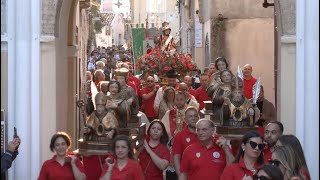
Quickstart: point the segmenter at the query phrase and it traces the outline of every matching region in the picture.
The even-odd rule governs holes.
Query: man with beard
[[[264,139],[267,144],[267,145],[263,152],[264,156],[264,161],[266,162],[270,159],[271,159],[272,152],[275,150],[275,146],[277,141],[283,133],[284,129],[283,125],[281,122],[275,121],[273,121],[266,125],[265,130]]]
[[[164,125],[169,137],[170,142],[169,140],[170,153],[172,152],[171,149],[172,144],[174,140],[173,140],[176,134],[186,127],[186,124],[184,120],[185,118],[185,111],[187,106],[186,102],[187,98],[187,96],[184,92],[180,91],[177,91],[175,97],[175,101],[174,103],[175,105],[173,109],[167,111],[165,115],[163,117],[161,121],[162,121]],[[170,160],[169,165],[166,171],[166,178],[167,180],[172,179],[176,179],[176,175],[174,167],[174,164],[172,156],[171,156]]]
[[[196,142],[197,141],[196,128],[196,124],[200,118],[197,108],[193,107],[188,107],[185,112],[185,122],[187,123],[187,127],[184,127],[175,137],[173,144],[172,153],[174,161],[174,165],[176,172],[177,176],[181,175],[180,174],[180,164],[182,155],[185,149],[190,145]]]

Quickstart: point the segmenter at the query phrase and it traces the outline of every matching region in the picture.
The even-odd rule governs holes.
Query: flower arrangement
[[[196,67],[196,65],[192,60],[191,54],[184,54],[176,53],[172,55],[169,54],[161,51],[157,45],[156,47],[152,49],[146,54],[138,58],[136,65],[137,70],[142,71],[146,71],[162,76],[168,71],[172,69],[173,69],[179,74],[184,74],[192,70]]]

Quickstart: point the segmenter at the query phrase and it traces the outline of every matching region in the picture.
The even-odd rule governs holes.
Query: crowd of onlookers
[[[93,96],[98,92],[102,92],[107,96],[111,95],[109,82],[117,81],[115,69],[126,69],[125,82],[134,92],[139,101],[139,112],[145,119],[141,121],[147,124],[146,137],[142,146],[133,149],[130,139],[127,135],[117,135],[113,140],[113,155],[95,155],[82,157],[68,152],[71,142],[69,135],[62,132],[57,133],[51,138],[50,149],[55,153],[54,157],[43,164],[38,180],[51,179],[134,179],[138,180],[177,179],[183,180],[187,179],[248,180],[252,179],[295,180],[311,180],[301,144],[296,136],[283,134],[284,128],[281,122],[277,121],[274,105],[264,98],[264,89],[261,85],[259,97],[255,103],[259,113],[255,122],[256,131],[247,131],[239,138],[235,140],[216,133],[216,125],[212,120],[204,118],[200,111],[206,107],[205,102],[210,100],[215,103],[217,93],[211,94],[207,92],[210,86],[215,93],[219,85],[226,84],[235,76],[231,73],[227,74],[228,62],[223,58],[219,57],[203,71],[196,68],[181,78],[173,69],[166,74],[166,82],[159,82],[157,76],[152,74],[135,76],[131,52],[121,47],[97,47],[90,55],[87,66],[88,96],[86,114],[95,112]],[[248,64],[243,67],[242,84],[241,88],[244,98],[252,100],[254,94],[252,90],[257,80],[252,75],[252,66]],[[13,152],[18,149],[11,148],[5,153],[14,159]],[[220,95],[224,100],[231,94],[226,90]],[[1,172],[5,171],[3,167],[1,161]]]

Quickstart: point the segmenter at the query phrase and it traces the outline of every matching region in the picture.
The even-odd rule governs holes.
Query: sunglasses
[[[271,160],[270,158],[269,163],[272,165],[276,165],[274,166],[280,167],[278,166],[282,163],[278,160]]]
[[[253,180],[270,180],[272,179],[265,177],[267,176],[264,176],[260,175],[262,176],[253,175]]]
[[[249,143],[253,150],[254,149],[258,146],[258,148],[261,152],[264,148],[265,146],[265,144],[259,144],[255,142],[251,141],[249,141]]]

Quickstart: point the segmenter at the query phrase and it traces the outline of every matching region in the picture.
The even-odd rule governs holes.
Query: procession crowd
[[[257,83],[257,79],[252,76],[253,67],[247,63],[243,68],[242,74],[233,74],[228,68],[228,63],[225,58],[219,57],[204,70],[195,68],[182,77],[172,69],[166,72],[166,82],[159,82],[161,78],[154,74],[135,75],[131,51],[117,46],[106,48],[100,46],[91,52],[87,62],[85,114],[87,120],[83,132],[91,140],[100,141],[104,138],[112,140],[114,154],[83,156],[70,152],[71,142],[69,135],[64,132],[58,132],[51,137],[50,150],[55,153],[53,157],[43,163],[38,179],[42,180],[65,179],[84,179],[95,180],[99,179],[148,180],[173,180],[177,179],[204,180],[208,179],[227,180],[267,180],[311,180],[301,144],[295,135],[283,134],[284,128],[281,122],[277,121],[276,111],[274,105],[264,97],[264,87]],[[141,146],[133,147],[129,136],[119,133],[119,128],[128,128],[134,117],[140,117],[139,122],[147,124],[146,137]],[[1,155],[1,171],[2,175],[10,167],[12,162],[17,156],[21,138],[17,137],[9,144],[7,152]],[[254,127],[254,130],[245,132],[237,140],[217,133],[217,124],[229,127]],[[215,115],[214,119],[205,118],[205,113],[211,110]],[[260,89],[258,97],[254,89]],[[103,128],[99,129],[102,122]],[[105,136],[99,135],[100,131]]]

